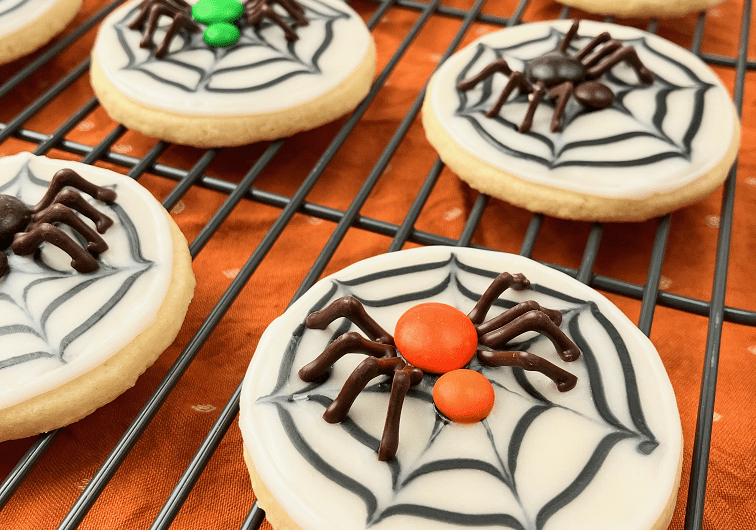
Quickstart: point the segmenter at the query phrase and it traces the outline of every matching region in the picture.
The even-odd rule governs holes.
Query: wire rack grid
[[[431,67],[417,73],[416,55],[433,46],[436,64],[482,32],[519,23],[531,16],[567,18],[576,14],[547,0],[501,3],[478,1],[353,0],[352,5],[364,15],[379,44],[379,70],[369,95],[349,117],[325,129],[324,138],[305,150],[295,137],[234,150],[191,150],[156,141],[140,156],[125,154],[117,142],[131,131],[107,121],[93,144],[72,140],[73,133],[101,110],[85,81],[90,59],[76,50],[92,40],[97,24],[123,1],[108,4],[100,3],[87,19],[27,64],[20,64],[0,86],[0,99],[31,93],[24,109],[0,122],[0,145],[41,154],[61,153],[88,163],[110,164],[128,172],[129,176],[170,186],[162,203],[170,211],[191,193],[221,198],[190,242],[190,251],[197,264],[203,250],[233,217],[236,209],[246,206],[271,209],[274,213],[268,226],[244,241],[248,256],[225,290],[221,289],[184,348],[115,444],[111,447],[62,520],[50,521],[50,527],[70,529],[79,527],[126,460],[208,340],[230,323],[224,318],[240,295],[253,284],[256,272],[265,266],[277,243],[303,227],[297,220],[303,213],[313,225],[326,225],[331,234],[317,256],[307,257],[297,289],[288,294],[293,302],[327,271],[340,267],[339,251],[364,234],[374,235],[387,252],[397,251],[407,245],[452,245],[502,249],[488,241],[480,228],[486,217],[500,214],[504,205],[467,189],[458,234],[433,229],[428,212],[435,211],[434,194],[453,180],[435,155],[429,158],[427,175],[412,175],[416,183],[401,212],[384,212],[369,200],[391,175],[402,172],[406,159],[416,153],[417,119]],[[673,218],[670,214],[637,230],[647,261],[635,281],[596,272],[600,242],[617,231],[601,224],[563,223],[542,216],[518,213],[513,218],[509,247],[526,256],[538,258],[537,245],[550,244],[557,238],[584,248],[570,259],[547,264],[611,295],[613,300],[629,300],[637,305],[637,326],[649,336],[658,306],[701,318],[706,337],[697,416],[693,443],[684,526],[686,530],[702,529],[720,348],[725,321],[740,326],[756,326],[756,311],[725,305],[735,205],[736,163],[722,192],[714,263],[703,268],[712,285],[710,298],[676,294],[660,287]],[[155,500],[153,529],[170,528],[237,416],[240,389],[238,385],[197,447],[170,494]],[[686,46],[732,79],[735,108],[742,110],[747,73],[756,67],[747,57],[751,6],[747,0],[740,7],[738,49],[730,56],[705,52],[706,12],[695,20]],[[312,191],[331,186],[332,167],[348,164],[344,152],[372,137],[374,162],[365,174],[356,175],[346,203],[307,199],[329,195]],[[57,431],[42,435],[31,443],[0,483],[0,510],[9,504],[32,470],[56,443]],[[396,92],[400,76],[421,76],[398,116],[387,118],[378,132],[365,133],[365,116],[379,116],[377,109],[387,93]],[[64,94],[74,92],[82,104],[51,132],[39,125]],[[267,175],[279,176],[289,168],[284,161],[294,155],[304,168],[294,187],[281,191]],[[79,62],[67,73],[63,72],[49,85],[36,83],[41,71],[67,54]],[[426,27],[448,27],[448,40],[431,46],[423,41]],[[242,529],[259,528],[265,515],[254,503],[241,524]],[[213,177],[213,164],[222,162],[235,168],[234,179]],[[641,27],[653,33],[666,24],[652,20]],[[239,384],[243,372],[229,374]],[[218,490],[221,499],[230,493]]]

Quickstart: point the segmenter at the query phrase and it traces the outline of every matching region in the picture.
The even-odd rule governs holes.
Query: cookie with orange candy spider
[[[661,360],[651,342],[609,300],[576,280],[521,256],[468,248],[429,247],[392,253],[363,260],[318,282],[271,324],[260,339],[242,387],[240,423],[246,460],[257,499],[275,530],[378,529],[385,530],[469,528],[662,530],[668,527],[674,509],[680,477],[682,433],[674,394]]]

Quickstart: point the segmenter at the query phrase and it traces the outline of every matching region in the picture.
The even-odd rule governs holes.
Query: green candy
[[[217,22],[209,25],[203,34],[204,41],[209,45],[215,47],[228,47],[238,42],[240,35],[240,31],[238,27],[228,22]]]
[[[233,22],[242,16],[244,12],[244,7],[242,3],[237,0],[201,0],[192,7],[192,17],[198,22],[207,25],[224,22],[225,23]]]

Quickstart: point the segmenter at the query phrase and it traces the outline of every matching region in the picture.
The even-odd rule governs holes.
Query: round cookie
[[[572,27],[571,20],[526,24],[485,35],[448,59],[432,77],[423,106],[423,122],[428,140],[450,168],[473,188],[526,209],[562,218],[592,221],[639,221],[664,214],[707,196],[725,179],[739,147],[740,124],[728,93],[714,73],[693,54],[661,38],[632,28],[583,20],[565,52],[572,57],[605,31],[619,42],[616,46],[631,46],[653,79],[645,83],[631,64],[622,60],[597,78],[615,96],[610,106],[592,111],[577,101],[579,82],[568,99],[560,122],[561,130],[551,131],[558,98],[545,96],[535,108],[531,129],[520,133],[531,100],[515,90],[492,119],[486,116],[510,79],[499,71],[466,91],[458,88],[459,82],[472,79],[494,60],[503,58],[513,72],[524,72],[532,62],[556,50]],[[602,53],[612,42],[597,45],[593,53]]]
[[[387,254],[364,260],[318,282],[269,326],[261,338],[244,381],[241,396],[240,426],[254,493],[276,530],[399,530],[468,527],[555,530],[661,530],[667,528],[674,509],[679,482],[682,451],[681,426],[673,391],[658,355],[650,341],[606,298],[570,277],[519,256],[467,248],[430,247]],[[348,354],[337,359],[327,373],[307,383],[301,377],[326,348],[345,340],[345,332],[379,336],[374,326],[356,326],[340,318],[325,326],[319,320],[323,309],[346,294],[359,300],[378,327],[395,336],[401,331],[394,327],[407,310],[428,302],[449,304],[468,314],[501,271],[523,274],[531,283],[512,287],[496,298],[485,320],[529,299],[560,313],[559,328],[579,348],[580,356],[566,363],[547,336],[531,332],[509,339],[503,349],[527,351],[578,377],[574,388],[563,392],[545,375],[507,366],[492,367],[473,357],[466,367],[482,374],[491,382],[496,399],[486,419],[469,423],[451,421],[438,412],[432,397],[439,375],[426,372],[420,382],[411,386],[402,405],[396,457],[380,461],[379,451],[393,385],[379,377],[358,394],[343,422],[330,424],[322,418],[366,354]]]
[[[609,0],[556,0],[560,3],[594,13],[606,15],[614,15],[624,17],[678,17],[691,13],[703,11],[715,5],[721,4],[724,0],[629,0],[621,2]]]
[[[208,45],[202,37],[211,27],[196,22],[198,31],[190,33],[184,28],[172,39],[165,55],[159,59],[156,55],[171,21],[167,16],[160,16],[150,49],[140,48],[143,31],[128,28],[140,13],[140,2],[129,2],[110,15],[101,25],[92,55],[91,82],[97,96],[112,118],[146,135],[177,143],[202,147],[233,146],[283,137],[328,123],[353,110],[369,91],[375,69],[375,48],[372,37],[360,17],[344,3],[336,0],[301,0],[307,25],[298,24],[278,5],[273,5],[274,13],[296,31],[295,40],[288,40],[283,27],[267,18],[262,19],[258,28],[242,19],[232,26],[241,28],[240,41],[226,48]]]
[[[112,204],[93,199],[88,193],[79,193],[88,203],[114,221],[101,235],[108,248],[96,257],[96,271],[83,273],[72,268],[71,256],[46,241],[32,255],[18,255],[11,249],[4,250],[8,268],[0,280],[0,424],[0,441],[22,438],[64,426],[81,419],[134,385],[136,380],[174,340],[181,326],[193,293],[195,282],[186,240],[169,215],[147,190],[128,177],[84,164],[38,157],[26,153],[0,159],[0,195],[17,197],[28,206],[37,204],[45,193],[54,174],[63,168],[69,168],[91,183],[114,190],[117,196]],[[77,233],[63,225],[59,225],[74,240],[83,241]],[[74,215],[90,226],[95,225],[79,214]],[[31,225],[26,231],[34,234]]]
[[[5,64],[30,53],[43,46],[64,29],[76,15],[81,7],[82,0],[0,0],[0,64]]]

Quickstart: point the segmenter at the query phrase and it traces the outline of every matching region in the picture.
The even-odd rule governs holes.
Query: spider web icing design
[[[598,79],[615,93],[615,102],[605,110],[589,112],[572,99],[568,102],[563,121],[563,131],[551,134],[542,126],[523,134],[537,142],[539,147],[529,151],[519,149],[503,139],[517,129],[528,103],[527,95],[518,94],[508,100],[496,118],[486,118],[485,113],[493,104],[507,79],[500,73],[485,80],[478,89],[463,92],[456,90],[459,102],[455,115],[467,120],[484,141],[500,152],[537,163],[548,168],[579,166],[623,168],[648,165],[675,158],[690,161],[692,143],[699,129],[704,110],[706,92],[715,86],[704,81],[688,66],[659,51],[644,37],[618,40],[624,44],[633,46],[647,66],[652,67],[655,79],[651,85],[643,84],[627,65],[618,65]],[[546,35],[503,47],[492,47],[479,42],[474,55],[457,76],[457,83],[496,59],[504,58],[514,71],[524,71],[529,61],[557,47],[566,34],[552,27]],[[590,114],[601,114],[602,123],[612,132],[604,136],[579,137],[582,118]],[[624,144],[628,147],[617,151],[618,159],[603,151],[605,158],[586,156],[585,148],[620,147]],[[571,55],[587,44],[589,37],[575,37],[568,50]],[[550,117],[556,104],[545,97],[535,115],[547,109]],[[685,121],[681,132],[669,132],[667,120]],[[638,141],[645,142],[643,150],[631,147]],[[652,66],[645,62],[652,57]]]
[[[360,498],[367,513],[366,528],[398,515],[465,526],[493,526],[523,530],[539,530],[587,489],[617,445],[624,441],[632,443],[639,458],[653,454],[661,444],[648,426],[640,398],[634,367],[627,347],[618,330],[593,301],[579,299],[542,285],[531,283],[530,293],[534,292],[563,313],[563,329],[578,346],[583,356],[565,367],[578,374],[578,387],[570,392],[582,392],[590,398],[576,402],[568,392],[549,399],[539,389],[538,376],[518,368],[491,368],[480,365],[475,356],[467,367],[485,374],[497,390],[497,402],[490,417],[473,426],[464,426],[464,438],[454,442],[459,433],[433,408],[432,389],[438,376],[426,374],[422,382],[409,390],[404,405],[434,417],[424,439],[417,442],[400,433],[398,457],[385,463],[390,483],[381,485],[389,494],[361,481],[316,449],[319,440],[308,438],[307,425],[312,423],[313,408],[303,408],[303,404],[315,403],[324,410],[341,388],[342,380],[334,381],[338,362],[328,378],[308,385],[298,379],[296,367],[303,342],[324,331],[305,328],[304,321],[296,327],[287,345],[273,390],[255,403],[275,407],[283,429],[297,452],[324,477]],[[449,259],[393,269],[345,281],[333,280],[330,289],[309,311],[319,310],[338,297],[349,295],[357,297],[380,325],[380,309],[411,305],[440,296],[469,310],[483,293],[468,286],[488,284],[500,272],[471,267],[452,254]],[[516,474],[525,448],[524,439],[539,435],[546,424],[566,420],[580,423],[579,430],[587,433],[582,441],[593,445],[588,456],[562,478],[557,492],[541,498],[523,494],[522,481],[529,478]],[[483,473],[488,487],[493,489],[501,503],[494,511],[475,513],[417,501],[415,487],[433,478],[460,471],[473,470]],[[368,298],[359,294],[375,282],[419,273],[432,274],[435,283],[413,293],[394,293],[387,291],[384,298]],[[377,453],[383,423],[365,425],[351,414],[338,426],[358,443]],[[538,335],[507,345],[507,349],[529,351],[543,357],[556,355],[546,336]],[[622,400],[609,398],[604,383],[608,357],[618,364],[624,386]],[[381,381],[367,386],[355,404],[368,395],[372,406],[384,415],[391,382]],[[451,457],[436,447],[441,444],[454,447],[472,446],[475,442],[486,449],[477,454],[463,454]],[[595,351],[586,339],[602,333],[614,351]],[[354,327],[345,319],[328,339],[328,344]],[[493,305],[501,311],[517,303],[500,297]],[[403,412],[402,423],[419,424],[423,418]],[[531,480],[549,481],[555,477],[536,477]],[[339,377],[352,371],[347,367]],[[503,393],[506,403],[498,402]]]
[[[191,34],[184,30],[180,31],[171,45],[168,53],[161,59],[154,58],[154,54],[137,53],[142,32],[128,29],[128,24],[136,15],[139,9],[138,4],[114,25],[120,45],[128,58],[128,63],[123,69],[141,72],[153,79],[189,93],[205,92],[216,93],[249,93],[259,91],[282,83],[296,76],[321,74],[319,60],[333,42],[334,31],[333,27],[336,21],[350,18],[349,14],[317,0],[304,0],[305,16],[310,24],[298,30],[299,39],[292,41],[281,40],[283,45],[270,35],[283,32],[276,24],[264,18],[259,29],[242,24],[240,42],[227,48],[211,47],[204,42],[201,32]],[[154,42],[161,42],[169,25],[167,17],[161,17],[162,22],[155,33]],[[294,20],[282,10],[281,17],[290,25],[295,26]]]
[[[0,17],[5,16],[13,12],[27,4],[32,0],[0,0]]]
[[[108,205],[87,199],[115,221],[104,237],[112,247],[118,238],[122,238],[128,250],[108,264],[97,256],[99,267],[94,273],[80,274],[67,265],[70,259],[64,260],[65,267],[57,267],[55,259],[48,259],[46,254],[57,250],[45,245],[33,255],[33,259],[16,255],[8,250],[9,272],[0,281],[0,307],[5,325],[0,325],[0,336],[4,337],[3,349],[0,353],[0,371],[41,359],[51,360],[58,365],[67,364],[69,347],[77,340],[81,338],[101,320],[105,314],[123,298],[137,279],[155,264],[142,256],[139,236],[130,218],[117,202]],[[36,201],[31,199],[48,187],[49,182],[34,175],[27,162],[15,176],[0,187],[0,193],[15,196],[32,206]],[[85,247],[86,241],[65,226],[60,227]],[[81,297],[87,297],[90,310],[82,310]],[[119,225],[123,230],[114,230]]]

